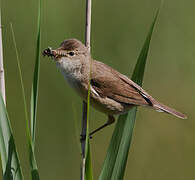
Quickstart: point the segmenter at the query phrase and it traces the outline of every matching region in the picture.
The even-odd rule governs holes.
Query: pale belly
[[[122,114],[126,112],[131,108],[133,107],[132,105],[128,105],[122,104],[110,98],[106,97],[104,98],[100,96],[96,93],[95,92],[91,92],[90,95],[90,103],[93,107],[101,112],[102,112],[109,115]],[[65,79],[68,83],[77,93],[86,103],[87,101],[87,99],[88,93],[85,87],[83,87],[83,86],[79,80],[78,80],[73,76],[67,76],[67,74],[64,74]]]
[[[122,114],[126,112],[132,107],[133,107],[132,105],[128,105],[122,104],[112,99],[107,97],[103,98],[92,92],[90,92],[90,103],[93,107],[99,111],[109,115],[113,115]],[[68,82],[70,86],[74,89],[81,98],[86,102],[88,101],[87,99],[88,93],[82,85],[78,81],[73,83],[73,81],[69,82]]]

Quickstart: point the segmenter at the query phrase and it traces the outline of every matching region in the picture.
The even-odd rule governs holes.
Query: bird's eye
[[[68,53],[70,56],[74,56],[76,54],[72,51]]]

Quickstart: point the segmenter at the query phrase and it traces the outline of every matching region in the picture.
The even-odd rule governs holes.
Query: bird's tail
[[[173,115],[177,117],[182,119],[186,119],[188,117],[186,115],[180,112],[179,112],[174,109],[167,106],[156,101],[154,102],[156,103],[153,103],[154,110],[155,109],[158,111],[160,111],[168,113]]]

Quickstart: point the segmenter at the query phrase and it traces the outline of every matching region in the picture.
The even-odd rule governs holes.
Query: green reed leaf
[[[39,81],[40,63],[40,48],[41,30],[41,0],[39,0],[38,18],[38,22],[37,20],[38,26],[37,36],[36,47],[36,56],[34,70],[33,82],[32,86],[31,99],[31,134],[32,138],[33,146],[35,145],[35,141],[36,127],[36,123],[37,109],[38,93]]]
[[[115,127],[109,147],[107,153],[103,166],[99,179],[100,180],[106,180],[110,179],[115,180],[122,180],[124,176],[128,154],[132,139],[134,126],[135,125],[136,113],[137,109],[138,108],[134,107],[127,113],[123,115],[120,115]],[[132,76],[132,80],[141,86],[142,84],[144,73],[146,62],[150,44],[151,39],[155,23],[159,13],[159,10],[158,10],[151,25],[150,29],[148,33],[145,41],[139,56]]]
[[[85,180],[93,180],[93,176],[92,161],[91,157],[90,144],[88,140],[88,147],[86,157],[85,172]]]
[[[39,85],[39,81],[40,63],[40,50],[41,32],[41,0],[39,0],[38,14],[37,25],[38,30],[37,31],[36,51],[36,56],[34,70],[33,82],[32,86],[31,97],[31,134],[32,140],[30,144],[29,143],[30,155],[30,162],[32,170],[31,169],[32,179],[34,180],[38,180],[40,179],[39,176],[37,164],[35,158],[34,149],[35,151],[35,146],[36,128],[37,110],[38,93]]]
[[[20,163],[16,149],[14,140],[11,127],[10,121],[8,115],[2,96],[2,95],[0,91],[0,151],[2,163],[3,171],[3,180],[10,180],[14,179],[19,180],[23,180],[23,176],[21,168]]]
[[[0,152],[2,165],[3,175],[3,180],[10,180],[14,178],[14,179],[19,180],[23,180],[23,177],[20,165],[20,163],[16,149],[11,127],[10,121],[8,115],[5,104],[3,99],[1,89],[0,91]],[[1,46],[2,48],[2,34],[0,30],[0,40]],[[2,49],[1,47],[0,49],[1,53],[0,51],[1,56],[0,58],[3,58],[2,53],[3,55]],[[1,8],[0,10],[0,27],[1,25]]]
[[[16,53],[17,64],[19,73],[21,88],[22,86],[22,93],[24,105],[24,109],[26,122],[26,131],[28,139],[29,151],[29,159],[31,167],[32,180],[39,180],[38,175],[37,165],[35,157],[33,144],[32,141],[32,137],[30,133],[29,122],[27,107],[25,92],[24,87],[23,78],[21,68],[18,52],[16,43],[15,36],[12,24],[10,24],[12,33],[12,36]],[[34,176],[35,173],[33,172],[37,172],[37,176]]]
[[[90,81],[91,81],[89,77],[88,87],[88,91],[87,104],[87,120],[86,135],[85,150],[85,156],[86,160],[85,167],[85,180],[93,180],[92,164],[91,159],[90,143],[89,140],[89,120],[90,104],[90,92],[91,94]],[[91,63],[90,65],[90,78],[91,76]]]

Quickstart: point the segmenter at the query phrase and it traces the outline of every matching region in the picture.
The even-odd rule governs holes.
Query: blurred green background
[[[144,88],[160,101],[187,114],[189,118],[185,120],[180,120],[172,116],[162,113],[158,113],[149,109],[139,108],[132,147],[129,156],[126,170],[125,179],[143,180],[190,180],[195,178],[195,139],[195,123],[194,119],[195,113],[194,109],[195,105],[195,50],[195,27],[194,23],[195,11],[195,1],[172,0],[164,2],[153,36],[144,79]],[[81,119],[81,99],[67,85],[55,65],[50,59],[41,57],[40,89],[39,93],[38,108],[36,155],[40,174],[42,180],[65,179],[80,179],[80,148],[79,139]],[[93,57],[113,67],[126,75],[130,76],[143,43],[156,10],[159,6],[160,1],[152,0],[125,0],[121,1],[115,0],[93,0],[92,17],[92,51]],[[25,179],[30,178],[25,127],[24,111],[20,84],[16,61],[16,57],[10,30],[10,22],[13,23],[24,78],[24,82],[29,103],[35,55],[35,49],[37,22],[38,1],[8,1],[1,1],[2,13],[4,59],[5,66],[7,105],[19,154],[24,171]],[[41,50],[49,46],[56,48],[65,39],[74,37],[84,41],[85,5],[85,0],[48,0],[42,2],[42,25]],[[92,155],[95,180],[98,177],[114,127],[114,125],[99,133],[91,140]],[[90,116],[90,128],[94,129],[106,121],[105,115],[91,109]]]

